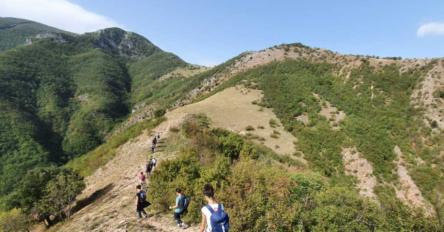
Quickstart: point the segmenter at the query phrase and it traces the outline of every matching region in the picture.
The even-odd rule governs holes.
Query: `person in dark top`
[[[137,191],[136,196],[136,212],[138,213],[138,217],[141,218],[142,218],[142,214],[144,218],[147,218],[148,216],[144,209],[146,207],[150,204],[148,202],[146,199],[146,192],[143,190],[142,189],[141,185],[137,185],[136,187]]]
[[[146,170],[147,176],[151,175],[151,173],[153,169],[154,165],[152,161],[152,159],[150,159],[146,165]]]

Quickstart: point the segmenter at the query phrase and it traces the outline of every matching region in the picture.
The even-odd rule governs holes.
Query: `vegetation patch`
[[[134,138],[141,134],[145,130],[149,130],[153,128],[166,119],[164,118],[158,118],[149,120],[138,123],[132,126],[126,130],[121,133],[116,134],[109,138],[107,142],[101,145],[92,151],[86,154],[76,158],[67,163],[65,166],[71,168],[79,173],[83,176],[87,176],[91,175],[94,171],[103,166],[116,155],[117,148],[133,138]]]
[[[321,231],[325,230],[334,231],[389,231],[410,230],[414,228],[427,231],[434,231],[439,230],[437,221],[418,216],[412,216],[411,212],[400,204],[387,205],[391,210],[385,211],[374,203],[363,198],[350,186],[337,187],[327,179],[316,173],[304,172],[295,173],[284,170],[279,164],[275,162],[271,152],[264,153],[259,146],[248,143],[241,136],[219,129],[209,129],[199,118],[186,121],[181,130],[181,145],[185,142],[189,145],[180,150],[176,159],[162,162],[151,179],[149,197],[152,201],[154,209],[161,212],[169,212],[168,207],[175,198],[174,189],[180,187],[191,200],[185,221],[198,223],[200,216],[200,209],[204,203],[201,187],[206,183],[211,183],[216,189],[216,196],[223,204],[230,217],[231,231],[295,231],[299,230],[312,231]],[[393,214],[394,210],[403,214]],[[283,162],[288,165],[292,164]]]

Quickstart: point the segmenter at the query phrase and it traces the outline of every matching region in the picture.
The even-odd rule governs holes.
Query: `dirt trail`
[[[138,219],[135,210],[135,186],[139,183],[136,176],[139,171],[144,171],[144,165],[151,154],[150,150],[152,134],[145,132],[144,133],[120,147],[115,158],[98,170],[92,175],[86,178],[87,187],[79,197],[79,204],[87,205],[73,215],[71,219],[63,224],[57,226],[52,229],[54,231],[161,231],[197,231],[197,227],[192,227],[185,229],[177,228],[171,215],[152,215],[147,219]],[[159,152],[153,153],[159,162],[172,157],[173,155],[164,153],[161,149],[163,141],[169,135],[169,128],[179,126],[185,115],[175,115],[175,118],[170,118],[155,128],[152,132],[161,133],[161,142],[159,145]],[[84,202],[91,201],[90,205]]]

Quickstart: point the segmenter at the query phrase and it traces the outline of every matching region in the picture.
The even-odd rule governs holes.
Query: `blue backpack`
[[[221,205],[219,203],[217,211],[214,211],[212,207],[208,205],[206,205],[207,209],[209,210],[211,214],[210,219],[211,224],[212,232],[228,232],[229,230],[229,218],[228,214],[224,211]]]

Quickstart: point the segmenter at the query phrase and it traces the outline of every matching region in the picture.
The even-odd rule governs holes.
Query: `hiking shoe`
[[[182,228],[182,223],[176,225],[180,228]]]
[[[181,225],[183,229],[185,229],[189,227],[190,226],[184,223],[181,224]]]

